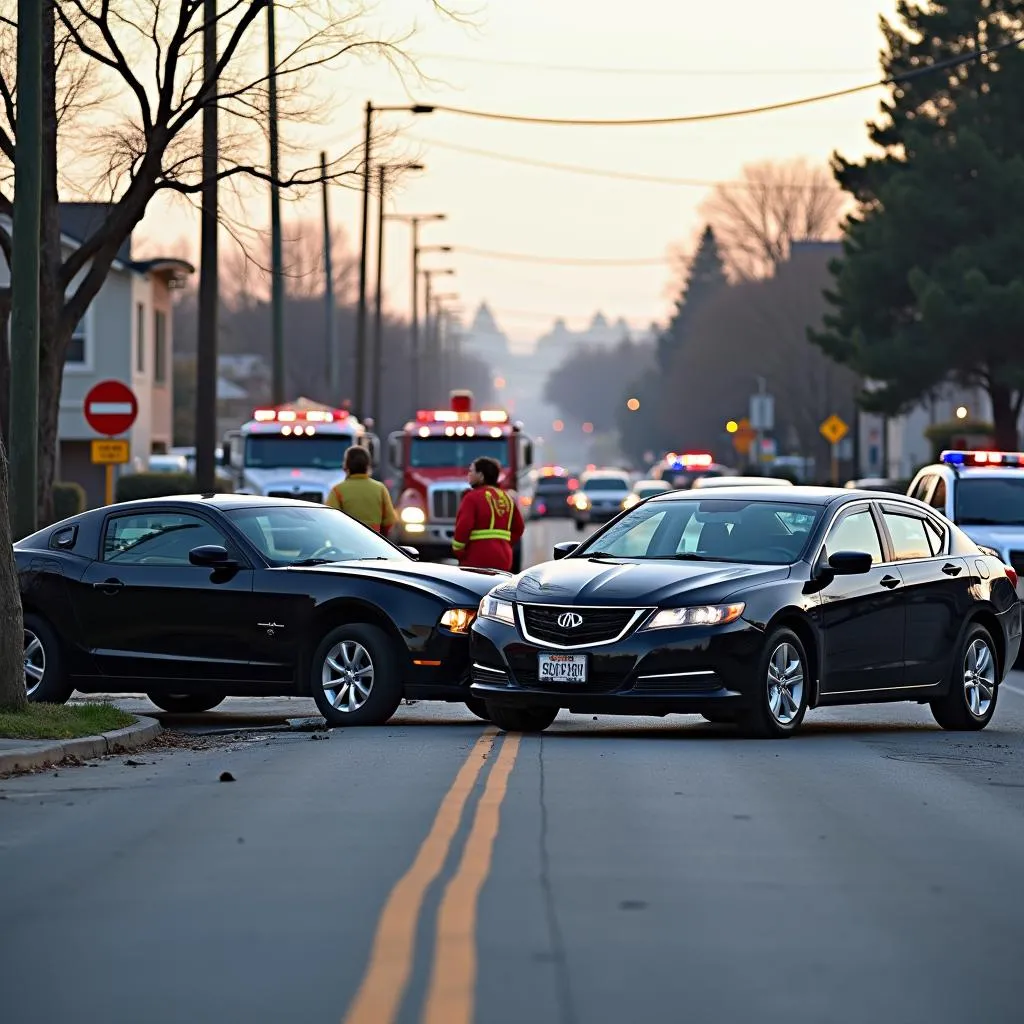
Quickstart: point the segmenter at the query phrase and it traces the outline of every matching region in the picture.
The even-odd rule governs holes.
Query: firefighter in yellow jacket
[[[328,506],[343,511],[373,529],[385,535],[396,522],[397,518],[389,492],[384,484],[370,477],[370,456],[366,449],[353,445],[346,452],[344,462],[346,479],[332,488],[325,502]]]

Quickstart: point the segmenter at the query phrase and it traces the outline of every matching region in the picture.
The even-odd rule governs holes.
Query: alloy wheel
[[[965,654],[963,676],[964,693],[967,706],[973,716],[983,719],[991,706],[995,687],[995,661],[989,644],[980,637],[976,637],[970,644]]]
[[[369,698],[374,683],[374,668],[371,656],[365,647],[355,640],[342,640],[327,651],[322,668],[322,686],[327,699],[334,708],[342,712],[354,712],[363,706]]]
[[[796,648],[788,642],[783,642],[777,646],[769,660],[767,676],[768,699],[770,712],[777,723],[783,726],[790,726],[799,715],[804,693],[805,675],[802,659]]]
[[[46,665],[46,653],[41,641],[37,635],[29,629],[24,629],[24,667],[26,690],[30,698],[41,684],[45,675]]]

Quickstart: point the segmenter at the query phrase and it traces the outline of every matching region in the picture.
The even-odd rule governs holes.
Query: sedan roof
[[[736,500],[759,500],[824,506],[840,499],[849,502],[860,500],[883,500],[879,492],[851,490],[831,487],[797,486],[782,488],[775,486],[744,486],[729,488],[711,493],[711,488],[706,492],[688,490],[675,490],[654,496],[648,501],[658,502],[688,500],[711,501]]]

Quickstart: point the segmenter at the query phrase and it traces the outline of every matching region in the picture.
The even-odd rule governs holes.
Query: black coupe
[[[739,723],[750,735],[786,737],[798,729],[809,707],[891,701],[925,702],[945,729],[971,730],[985,727],[995,711],[999,684],[1017,657],[1021,642],[1021,605],[1015,592],[1016,574],[928,506],[909,498],[838,489],[750,487],[712,497],[688,490],[653,497],[619,517],[581,545],[559,544],[551,561],[502,582],[486,597],[472,629],[473,693],[486,701],[488,716],[500,728],[520,731],[546,729],[561,707],[580,713],[642,715],[697,713],[714,722]]]
[[[403,698],[466,702],[479,715],[484,709],[469,694],[468,632],[481,598],[505,573],[420,564],[412,556],[340,511],[296,501],[237,495],[216,495],[137,501],[96,509],[38,532],[14,545],[24,609],[25,671],[30,700],[63,703],[74,692],[144,692],[165,711],[206,711],[232,695],[311,695],[330,725],[365,725],[385,723]]]

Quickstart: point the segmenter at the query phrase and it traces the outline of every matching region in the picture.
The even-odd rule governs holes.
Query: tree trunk
[[[988,390],[992,406],[992,419],[994,430],[994,445],[997,451],[1018,451],[1019,441],[1017,419],[1015,413],[1015,395],[1009,387],[998,383],[990,383]]]
[[[0,288],[0,440],[5,446],[9,440],[10,374],[11,370],[9,338],[9,325],[11,306],[10,288]]]
[[[0,709],[16,710],[27,705],[24,666],[23,622],[18,574],[14,562],[9,516],[9,498],[6,450],[0,441]]]

